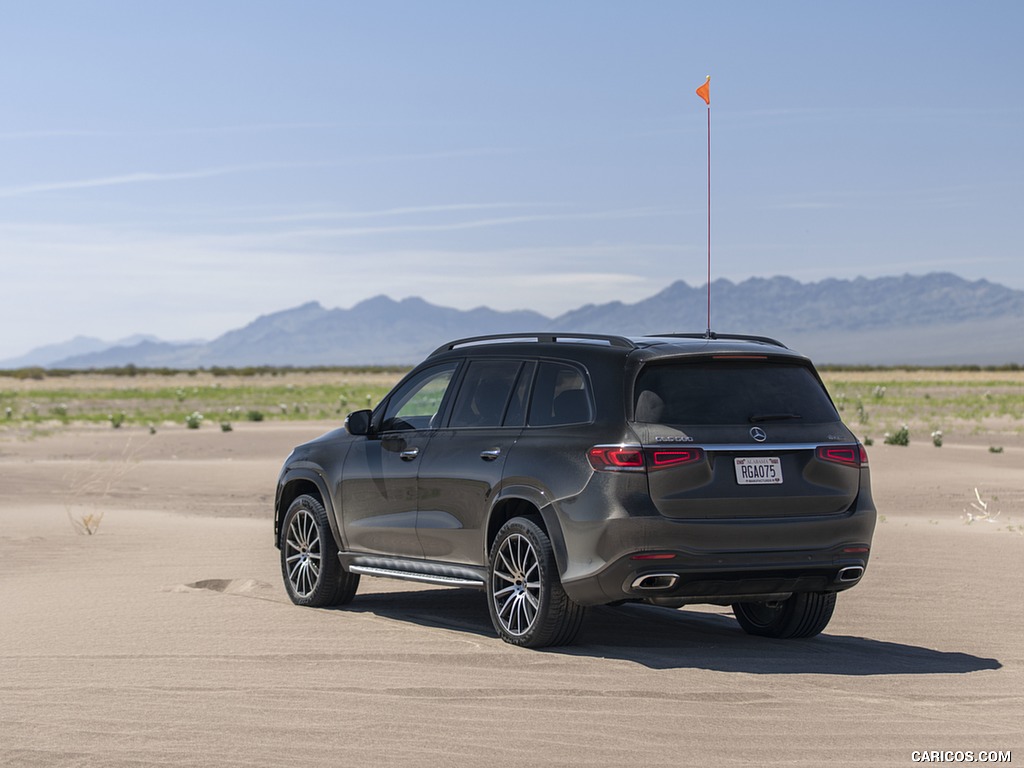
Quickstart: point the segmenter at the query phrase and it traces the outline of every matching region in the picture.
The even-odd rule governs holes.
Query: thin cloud
[[[0,140],[13,140],[59,138],[99,138],[207,136],[238,134],[308,131],[340,130],[355,127],[391,126],[397,124],[379,121],[375,122],[350,121],[352,122],[326,122],[260,123],[174,128],[101,130],[65,128],[34,129],[0,132]]]
[[[870,189],[844,192],[834,190],[822,195],[822,200],[782,200],[760,206],[763,210],[822,210],[835,209],[858,210],[922,210],[951,209],[976,206],[979,195],[979,189],[973,185],[949,185],[945,186],[918,188],[895,187],[883,188],[875,187]]]
[[[265,163],[218,167],[176,172],[139,172],[101,177],[29,184],[0,188],[0,197],[12,198],[59,191],[175,181],[192,180],[259,171],[307,168],[328,168],[348,166],[355,164],[447,159],[509,153],[514,150],[491,148],[476,148],[474,149],[444,150],[434,152],[368,156],[329,162],[305,163]]]
[[[177,172],[140,172],[111,176],[52,182],[47,182],[0,188],[0,197],[20,197],[48,192],[127,185],[143,183],[156,183],[207,178],[263,170],[291,167],[285,164],[260,164],[256,165],[228,166]]]
[[[328,211],[278,215],[241,220],[247,222],[260,222],[283,223],[309,221],[365,219],[424,214],[458,212],[480,210],[496,210],[531,207],[537,207],[537,203],[516,202],[498,203],[465,203],[398,207],[385,209],[364,211]],[[546,208],[554,204],[540,204]]]
[[[354,237],[372,235],[456,231],[508,226],[531,223],[618,219],[648,218],[679,214],[676,210],[668,207],[647,208],[573,213],[543,213],[515,216],[496,217],[434,224],[403,224],[374,227],[331,227],[311,228],[272,233],[262,236],[269,239],[306,237]]]
[[[41,130],[32,130],[0,132],[0,140],[14,140],[60,138],[96,138],[122,136],[127,134],[116,132],[87,130],[79,129],[45,129]]]

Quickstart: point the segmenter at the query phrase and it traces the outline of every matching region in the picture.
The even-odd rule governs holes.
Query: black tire
[[[823,631],[832,617],[836,601],[836,593],[796,593],[786,600],[777,602],[749,602],[733,604],[732,608],[735,616],[741,626],[748,634],[767,637],[788,639],[813,637]]]
[[[321,607],[347,604],[354,598],[359,582],[359,575],[347,573],[340,564],[337,545],[333,537],[324,507],[315,497],[302,495],[294,500],[286,513],[282,527],[280,552],[282,573],[287,594],[294,604],[310,607]]]
[[[544,530],[532,520],[520,517],[509,520],[499,531],[489,553],[488,605],[493,626],[503,641],[517,646],[535,648],[570,644],[574,640],[582,624],[586,609],[568,597],[560,582],[550,540]]]

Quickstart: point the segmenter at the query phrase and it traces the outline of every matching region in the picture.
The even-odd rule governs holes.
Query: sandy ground
[[[993,455],[978,444],[871,448],[876,501],[882,516],[865,582],[840,597],[835,617],[824,634],[812,640],[774,641],[745,636],[726,609],[671,610],[637,606],[593,610],[575,647],[539,652],[514,649],[493,637],[482,593],[365,578],[354,604],[342,610],[303,610],[287,602],[269,525],[277,469],[292,445],[327,430],[327,424],[243,424],[233,431],[165,429],[156,433],[75,427],[29,441],[0,433],[0,766],[434,766],[913,765],[914,751],[1012,751],[1015,763],[1024,760],[1024,447]],[[998,521],[964,523],[976,488]],[[103,512],[97,535],[77,534],[71,521]]]

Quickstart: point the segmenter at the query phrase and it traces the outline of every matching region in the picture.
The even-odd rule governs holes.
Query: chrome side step
[[[352,565],[347,568],[349,572],[378,577],[383,577],[432,584],[449,586],[482,588],[486,585],[481,580],[435,574],[422,573],[370,566],[358,565]]]
[[[488,577],[486,568],[416,559],[347,552],[339,552],[339,559],[343,568],[348,572],[376,577],[390,578],[446,586],[484,589]]]

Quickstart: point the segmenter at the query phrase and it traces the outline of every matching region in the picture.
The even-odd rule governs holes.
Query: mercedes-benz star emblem
[[[764,442],[767,438],[766,432],[761,428],[756,426],[751,428],[749,433],[754,440],[760,442]]]

